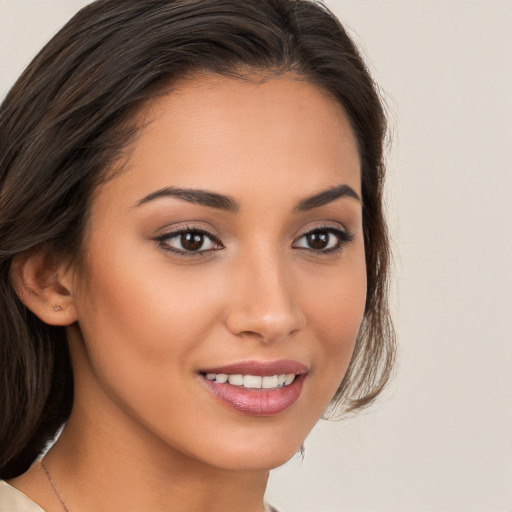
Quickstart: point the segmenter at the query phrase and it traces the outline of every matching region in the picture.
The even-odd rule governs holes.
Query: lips
[[[281,360],[274,362],[248,361],[225,366],[206,369],[200,372],[201,377],[208,390],[219,400],[229,407],[244,414],[254,416],[269,416],[278,414],[283,412],[294,404],[300,396],[308,369],[304,364],[289,360]]]

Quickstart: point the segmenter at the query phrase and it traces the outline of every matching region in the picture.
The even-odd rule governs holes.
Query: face
[[[71,349],[74,367],[77,407],[94,407],[97,418],[109,417],[117,432],[138,432],[168,452],[223,469],[267,469],[282,464],[295,453],[334,395],[348,366],[363,315],[366,289],[359,160],[355,138],[342,109],[331,97],[313,85],[285,76],[260,83],[210,76],[184,83],[170,94],[155,101],[145,115],[150,119],[131,148],[122,173],[98,188],[94,196],[86,239],[85,274],[74,298],[83,340],[72,336]]]

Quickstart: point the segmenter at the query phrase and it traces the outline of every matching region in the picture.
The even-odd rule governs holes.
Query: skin
[[[339,185],[347,185],[361,197],[360,164],[355,138],[341,106],[324,91],[291,76],[256,81],[204,76],[185,82],[168,95],[153,102],[143,114],[148,122],[127,153],[122,172],[95,191],[85,242],[85,267],[50,265],[38,254],[17,262],[21,299],[46,322],[67,326],[75,380],[75,406],[63,434],[45,459],[57,486],[72,511],[162,510],[209,511],[262,511],[268,471],[292,457],[331,400],[349,364],[364,309],[366,283],[361,202],[347,195],[306,211],[296,211],[296,205],[304,199]],[[284,359],[301,362],[309,369],[298,401],[283,412],[265,417],[249,416],[224,405],[204,386],[199,370],[248,360],[273,361]],[[166,196],[140,203],[143,198],[166,187],[201,189],[230,196],[240,205],[238,211],[225,211]],[[38,463],[11,483],[49,511],[63,510]],[[168,251],[179,246],[178,238],[157,243],[155,238],[186,226],[211,232],[218,242],[205,241],[206,250],[191,256]],[[319,252],[312,249],[303,234],[327,226],[351,233],[352,239],[333,252]],[[333,231],[327,235],[330,245],[339,243]]]

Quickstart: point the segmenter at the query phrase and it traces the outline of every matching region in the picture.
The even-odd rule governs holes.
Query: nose
[[[285,339],[292,334],[305,326],[305,316],[300,304],[300,299],[297,295],[290,269],[285,262],[279,261],[278,255],[261,255],[255,256],[239,265],[237,271],[233,276],[232,294],[226,323],[229,331],[240,337],[257,339],[265,343],[274,343]]]

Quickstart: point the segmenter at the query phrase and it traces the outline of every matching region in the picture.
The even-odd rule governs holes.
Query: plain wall
[[[394,143],[389,158],[388,199],[395,254],[394,311],[401,352],[396,377],[387,394],[367,413],[340,423],[319,424],[306,443],[306,460],[295,459],[272,474],[268,494],[269,500],[286,512],[332,512],[336,511],[415,512],[512,511],[512,29],[512,1],[500,0],[333,0],[327,3],[345,23],[363,51],[389,105]],[[43,44],[86,0],[0,0],[0,97]]]

